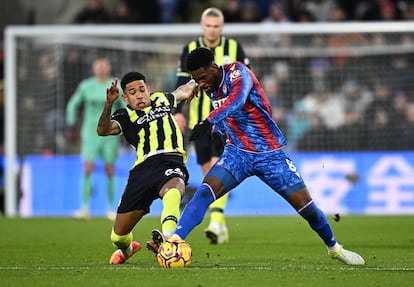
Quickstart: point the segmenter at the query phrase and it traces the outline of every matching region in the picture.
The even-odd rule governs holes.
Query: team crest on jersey
[[[233,64],[230,69],[231,73],[230,71],[230,81],[232,81],[232,82],[241,76],[241,71],[238,69],[237,69],[235,64]]]
[[[222,87],[222,91],[223,95],[227,95],[227,91],[228,91],[227,85],[225,85]]]

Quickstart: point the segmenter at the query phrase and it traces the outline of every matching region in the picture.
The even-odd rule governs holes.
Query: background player
[[[271,107],[262,87],[254,74],[242,63],[237,62],[219,67],[214,61],[214,56],[209,49],[199,48],[190,53],[185,63],[193,78],[205,92],[210,95],[215,108],[204,121],[195,126],[189,140],[195,139],[205,132],[211,132],[213,125],[218,131],[226,133],[227,141],[223,153],[207,174],[191,200],[187,205],[177,226],[174,236],[185,239],[191,230],[201,222],[209,204],[230,191],[248,177],[255,175],[280,195],[305,219],[326,245],[331,257],[347,264],[356,265],[365,264],[364,259],[356,253],[345,249],[338,243],[331,227],[325,215],[316,205],[295,166],[283,149],[287,144],[284,136],[272,118]]]
[[[118,249],[111,255],[110,264],[122,264],[140,249],[140,244],[133,240],[132,230],[136,224],[148,212],[153,201],[158,198],[162,198],[163,208],[161,219],[163,236],[171,236],[180,214],[179,209],[181,198],[185,190],[185,185],[188,180],[188,173],[184,163],[188,159],[183,147],[183,138],[178,126],[171,112],[176,106],[177,101],[189,99],[196,94],[197,86],[193,80],[180,87],[173,93],[156,92],[151,94],[144,75],[137,72],[129,72],[122,77],[121,84],[123,91],[122,99],[127,103],[127,107],[116,111],[111,117],[112,106],[120,94],[116,79],[107,90],[106,101],[96,129],[98,134],[102,136],[123,134],[128,143],[135,147],[137,156],[134,164],[129,174],[128,181],[119,204],[115,221],[111,235],[112,242]],[[147,246],[152,252],[158,249],[153,242],[147,242]]]
[[[94,76],[81,81],[68,103],[66,113],[66,122],[70,129],[70,141],[76,141],[78,137],[77,130],[75,126],[80,108],[83,107],[83,117],[80,136],[81,142],[80,150],[84,166],[82,180],[82,192],[81,209],[75,213],[75,217],[84,218],[89,217],[89,205],[92,194],[92,184],[91,175],[95,168],[95,162],[100,156],[105,164],[105,170],[107,177],[107,190],[108,206],[107,217],[114,220],[115,214],[113,210],[115,185],[114,180],[114,164],[118,158],[119,142],[119,138],[114,137],[102,138],[96,134],[96,126],[103,107],[106,101],[105,96],[106,90],[114,79],[111,75],[111,64],[107,57],[102,56],[95,59],[92,66]],[[122,100],[118,99],[114,104],[115,109],[123,106]]]
[[[210,49],[214,54],[216,62],[221,65],[237,61],[243,62],[247,65],[249,64],[241,44],[234,39],[223,36],[222,32],[224,25],[224,19],[222,11],[216,8],[212,7],[207,9],[202,13],[200,23],[203,33],[198,39],[190,42],[184,47],[180,56],[180,60],[177,75],[177,87],[185,83],[191,78],[185,64],[188,53],[198,47],[204,47]],[[229,241],[228,230],[225,223],[224,210],[228,197],[228,193],[210,205],[210,222],[205,232],[206,236],[210,239],[211,243],[216,243],[221,244]],[[201,166],[204,176],[216,161],[220,153],[216,150],[212,140],[211,134],[205,133],[194,141],[197,159],[197,163]],[[205,119],[212,109],[211,102],[208,96],[204,91],[200,90],[200,94],[190,102],[188,113],[188,126],[191,130],[196,124]],[[186,120],[183,113],[183,106],[179,105],[175,115],[176,119],[180,126],[183,133],[186,126]]]

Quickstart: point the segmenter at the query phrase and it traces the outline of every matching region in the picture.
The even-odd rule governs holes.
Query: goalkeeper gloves
[[[204,120],[202,121],[196,125],[194,127],[191,132],[189,139],[191,141],[193,141],[199,138],[201,134],[206,133],[211,133],[211,131],[213,126],[212,122],[211,124],[208,120]]]

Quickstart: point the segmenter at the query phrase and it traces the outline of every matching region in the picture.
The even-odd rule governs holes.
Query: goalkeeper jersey
[[[81,131],[82,139],[94,139],[99,140],[100,138],[97,134],[96,130],[99,119],[106,101],[106,89],[110,87],[113,80],[115,79],[111,78],[103,83],[98,82],[95,77],[91,77],[80,82],[75,92],[68,102],[66,110],[66,121],[69,126],[76,124],[77,117],[81,107],[83,107],[83,115]],[[120,96],[114,103],[113,110],[115,110],[125,106]],[[122,90],[119,86],[120,94],[122,94]]]
[[[219,65],[226,64],[237,61],[241,61],[247,65],[249,64],[248,59],[245,55],[243,48],[236,40],[222,36],[219,46],[210,49],[213,53],[215,57],[215,62]],[[188,126],[191,130],[194,126],[194,125],[205,119],[212,109],[211,102],[207,94],[200,89],[198,97],[194,97],[189,104],[189,119]],[[189,81],[191,77],[189,72],[185,65],[187,55],[193,50],[199,47],[206,47],[201,36],[195,41],[191,41],[184,47],[180,57],[180,61],[177,73],[177,87]],[[181,112],[182,104],[177,108],[177,112]]]
[[[207,120],[216,125],[220,132],[225,132],[227,139],[227,143],[232,144],[241,149],[254,152],[265,152],[280,149],[286,145],[286,139],[277,125],[272,118],[272,110],[267,97],[264,91],[256,77],[248,67],[238,62],[221,66],[223,73],[223,78],[217,91],[210,95],[214,109],[208,116]]]
[[[136,149],[136,160],[133,167],[137,166],[147,158],[156,154],[169,153],[178,153],[182,154],[184,163],[187,159],[187,155],[184,149],[183,138],[182,134],[171,111],[177,106],[175,95],[168,93],[157,92],[150,95],[151,105],[143,110],[134,110],[127,106],[126,108],[117,110],[111,117],[111,120],[117,122],[125,139]]]

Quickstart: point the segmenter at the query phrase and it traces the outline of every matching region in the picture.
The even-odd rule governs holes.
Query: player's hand
[[[184,134],[186,126],[187,125],[185,116],[181,113],[176,113],[174,116],[177,123],[179,127],[182,134]]]
[[[178,87],[174,92],[176,96],[177,101],[183,101],[187,102],[191,101],[194,97],[198,95],[199,90],[199,86],[198,85],[194,80],[190,80],[189,82]]]
[[[199,138],[201,134],[206,133],[211,133],[211,129],[212,131],[213,124],[208,121],[209,120],[205,120],[195,125],[191,132],[189,139],[191,141],[193,141]]]
[[[77,142],[79,138],[79,134],[78,129],[74,126],[69,126],[67,130],[67,137],[70,143],[75,143]]]
[[[223,153],[226,142],[225,138],[224,137],[221,133],[217,132],[213,132],[212,135],[212,141],[214,146],[216,150],[220,155]]]
[[[115,78],[115,79],[112,83],[109,89],[108,87],[106,91],[107,102],[112,104],[119,96],[119,90],[117,85],[118,83],[118,78]]]

